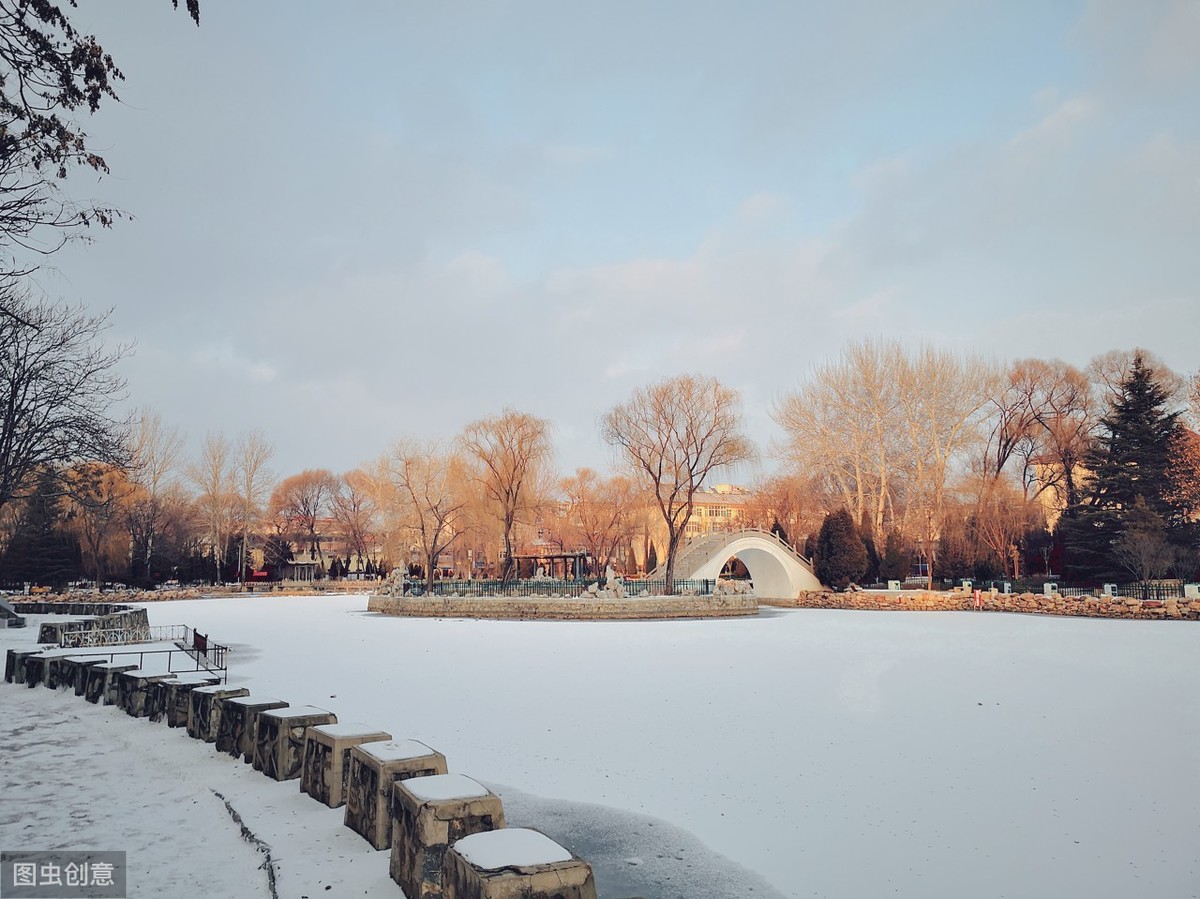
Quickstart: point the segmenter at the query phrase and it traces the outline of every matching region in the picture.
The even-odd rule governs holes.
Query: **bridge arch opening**
[[[777,556],[763,549],[748,547],[742,547],[728,557],[722,567],[728,566],[730,560],[737,560],[745,567],[753,584],[755,596],[765,598],[791,598],[795,593],[789,573]]]

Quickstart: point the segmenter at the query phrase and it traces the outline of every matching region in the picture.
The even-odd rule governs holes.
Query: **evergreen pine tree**
[[[1067,556],[1067,575],[1074,579],[1095,580],[1118,579],[1123,568],[1114,556],[1114,548],[1123,537],[1133,509],[1142,507],[1163,521],[1169,531],[1184,524],[1182,512],[1171,499],[1170,448],[1179,426],[1179,411],[1166,411],[1169,395],[1138,355],[1107,415],[1100,420],[1101,431],[1084,457],[1084,466],[1092,475],[1080,505],[1068,511],[1060,525]]]
[[[52,474],[46,473],[41,476],[33,496],[26,500],[21,511],[18,527],[5,552],[0,568],[0,580],[15,587],[25,582],[58,588],[65,587],[67,583],[80,578],[83,570],[82,555],[78,539],[66,529],[62,505],[58,497],[57,482]]]
[[[818,534],[814,570],[818,579],[823,583],[840,590],[861,579],[868,567],[868,556],[866,548],[848,510],[842,509],[827,516]]]
[[[894,580],[902,580],[911,573],[911,553],[899,531],[891,530],[886,537],[884,551],[880,564],[880,579],[885,581]]]

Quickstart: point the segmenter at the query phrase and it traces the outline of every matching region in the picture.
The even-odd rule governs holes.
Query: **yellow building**
[[[703,488],[695,494],[693,515],[686,528],[686,535],[688,539],[705,534],[739,530],[744,526],[745,508],[751,499],[751,494],[743,488],[726,484],[720,484]]]

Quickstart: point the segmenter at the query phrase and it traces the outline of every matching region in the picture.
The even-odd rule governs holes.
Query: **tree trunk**
[[[502,571],[501,581],[503,585],[507,585],[512,578],[514,567],[511,539],[511,532],[512,522],[506,519],[504,535],[505,559],[504,565]]]
[[[246,544],[248,537],[248,528],[244,528],[239,553],[239,558],[238,581],[240,585],[244,586],[245,579],[244,577],[246,550]]]
[[[681,533],[671,528],[669,532],[668,552],[664,580],[664,594],[669,596],[674,594],[674,578],[675,564]]]

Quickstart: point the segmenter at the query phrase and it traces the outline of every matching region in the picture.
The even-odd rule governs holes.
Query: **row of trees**
[[[739,396],[714,380],[682,375],[639,391],[605,416],[603,434],[630,462],[626,474],[603,475],[586,468],[562,478],[555,476],[550,423],[514,409],[471,423],[452,441],[403,439],[376,461],[342,475],[313,469],[279,480],[269,468],[273,450],[262,433],[206,435],[195,460],[182,460],[183,437],[150,410],[123,424],[106,417],[110,371],[120,354],[104,357],[104,378],[75,385],[99,405],[83,417],[88,428],[106,436],[104,445],[63,442],[78,427],[65,420],[28,442],[40,451],[5,463],[15,487],[0,506],[0,577],[6,580],[69,581],[83,573],[98,583],[113,578],[147,584],[178,576],[223,581],[245,578],[255,548],[275,570],[305,555],[326,570],[376,573],[380,557],[387,567],[412,561],[430,581],[444,558],[465,553],[464,575],[483,567],[505,580],[514,576],[518,542],[531,542],[585,555],[600,572],[620,555],[634,557],[633,543],[640,535],[645,559],[662,529],[668,580],[699,489],[713,470],[751,459],[754,449],[740,432]],[[40,366],[34,371],[13,363],[29,379],[66,380],[63,365]],[[32,413],[12,416],[31,427],[44,417]],[[330,537],[347,557],[328,558]],[[647,509],[655,509],[662,525],[657,528]]]
[[[783,453],[793,472],[830,505],[843,508],[867,548],[863,571],[874,568],[875,547],[904,542],[914,549],[924,573],[971,577],[1055,572],[1080,581],[1195,575],[1197,537],[1194,522],[1200,510],[1200,454],[1195,433],[1186,427],[1188,403],[1194,421],[1200,417],[1200,375],[1186,381],[1145,350],[1104,353],[1082,370],[1058,360],[1025,359],[1004,367],[978,357],[929,348],[910,353],[895,341],[863,341],[850,345],[836,360],[815,367],[801,387],[783,398],[773,411],[788,437]]]
[[[0,433],[0,579],[61,582],[81,576],[149,584],[174,576],[228,581],[244,578],[255,549],[277,570],[302,555],[333,571],[374,571],[377,560],[418,567],[428,579],[449,555],[464,575],[485,569],[510,579],[520,543],[584,552],[600,570],[616,558],[663,558],[668,584],[695,508],[697,491],[713,474],[754,460],[756,450],[742,432],[739,396],[713,379],[682,375],[642,389],[603,416],[600,433],[624,462],[619,472],[605,475],[584,468],[565,478],[555,475],[550,423],[514,409],[471,423],[453,441],[401,440],[384,456],[351,472],[307,471],[280,480],[270,471],[272,448],[262,433],[205,436],[196,459],[182,459],[183,437],[149,410],[124,423],[108,413],[123,386],[114,372],[124,350],[103,348],[104,318],[18,298],[9,301],[18,314],[0,319],[0,400],[6,411]],[[789,439],[782,451],[791,472],[760,483],[743,507],[742,523],[773,529],[822,562],[831,561],[816,536],[825,515],[843,508],[863,544],[865,565],[852,564],[849,579],[882,578],[887,571],[975,577],[1054,571],[1089,580],[1192,574],[1195,566],[1195,519],[1200,510],[1200,440],[1183,425],[1187,390],[1200,393],[1145,352],[1100,356],[1086,372],[1061,363],[1027,359],[1003,368],[931,348],[908,354],[899,344],[862,342],[822,367],[774,410]],[[326,558],[331,535],[344,557]]]

